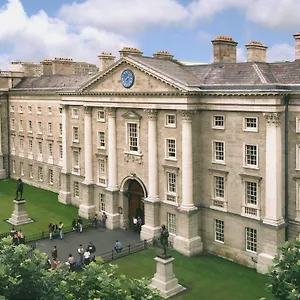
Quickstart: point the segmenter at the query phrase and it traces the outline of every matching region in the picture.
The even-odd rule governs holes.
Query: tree
[[[133,280],[127,279],[125,275],[118,275],[116,271],[118,266],[110,265],[107,267],[98,262],[89,264],[82,273],[70,272],[62,263],[62,267],[49,271],[46,265],[46,255],[37,250],[31,251],[27,245],[12,246],[10,237],[0,242],[0,299],[13,300],[17,300],[21,299],[26,300],[59,300],[63,299],[70,300],[81,300],[96,299],[107,300],[111,299],[118,300],[138,300],[151,299],[156,300],[161,299],[158,292],[147,289],[148,281],[144,278],[140,280],[136,279]]]
[[[287,242],[280,248],[281,252],[279,255],[275,256],[274,261],[273,259],[274,265],[270,269],[268,275],[269,286],[268,287],[276,299],[285,300],[300,300],[300,238],[296,239],[296,240]]]

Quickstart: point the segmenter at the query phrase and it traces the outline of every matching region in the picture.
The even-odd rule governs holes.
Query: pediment
[[[128,111],[121,116],[125,119],[129,119],[133,120],[131,119],[139,120],[143,117],[137,113],[133,110],[129,110],[131,111]]]
[[[101,92],[118,93],[139,93],[168,92],[181,91],[181,89],[175,85],[161,78],[156,74],[152,74],[148,70],[144,70],[135,66],[124,61],[110,69],[106,72],[102,73],[92,81],[87,84],[79,90],[84,92],[101,93]],[[127,69],[131,70],[134,74],[134,84],[130,88],[126,88],[122,85],[121,76],[122,72]]]

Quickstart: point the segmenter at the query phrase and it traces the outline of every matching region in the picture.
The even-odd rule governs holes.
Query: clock
[[[121,82],[123,86],[123,87],[128,88],[132,87],[134,83],[134,79],[135,79],[133,71],[129,70],[131,69],[127,69],[123,71],[121,75]]]

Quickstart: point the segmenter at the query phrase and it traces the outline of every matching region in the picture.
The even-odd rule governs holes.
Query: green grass
[[[25,235],[29,235],[41,233],[43,231],[47,232],[48,228],[48,224],[56,222],[58,225],[61,220],[65,226],[71,226],[72,220],[78,216],[78,208],[62,204],[58,202],[58,196],[56,193],[44,190],[28,185],[24,184],[24,190],[23,195],[26,201],[26,210],[30,218],[34,219],[36,222],[19,226],[17,228],[21,228]],[[0,201],[1,205],[0,214],[0,233],[11,231],[10,230],[12,226],[8,223],[4,221],[12,215],[14,205],[13,201],[16,192],[17,182],[11,179],[6,179],[4,180],[0,180]]]
[[[266,289],[266,276],[257,273],[254,269],[248,268],[227,260],[208,254],[203,255],[191,258],[185,257],[172,250],[172,255],[175,259],[174,264],[174,272],[180,284],[188,288],[188,291],[173,298],[176,300],[194,300],[198,299],[221,300],[257,300],[263,296],[268,300],[272,299],[271,294]],[[130,278],[138,278],[145,277],[152,278],[155,272],[156,265],[154,259],[156,252],[150,248],[146,250],[120,259],[112,263],[119,266],[118,273],[127,275]]]

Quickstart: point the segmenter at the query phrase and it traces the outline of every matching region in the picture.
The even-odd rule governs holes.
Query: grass
[[[71,226],[72,220],[78,216],[78,208],[62,204],[58,202],[58,197],[57,193],[48,191],[24,184],[24,190],[23,195],[26,201],[26,210],[29,217],[36,221],[36,222],[19,226],[21,228],[25,235],[31,235],[40,233],[43,231],[48,232],[48,224],[56,222],[58,225],[61,220],[65,226]],[[1,204],[0,215],[0,233],[6,232],[10,231],[12,226],[4,220],[9,219],[12,213],[14,205],[13,201],[16,192],[17,182],[11,179],[6,179],[4,180],[0,180],[0,200]]]
[[[200,256],[189,258],[172,251],[171,254],[175,258],[174,265],[174,272],[180,284],[187,287],[187,291],[174,297],[174,300],[193,300],[198,299],[221,300],[257,300],[263,296],[268,300],[272,299],[271,294],[266,289],[266,276],[257,273],[254,269],[248,268],[227,260],[208,254],[204,254]],[[130,278],[138,278],[145,277],[152,278],[155,272],[156,265],[154,259],[156,252],[152,249],[149,249],[123,258],[111,263],[119,265],[118,272],[126,275]]]

